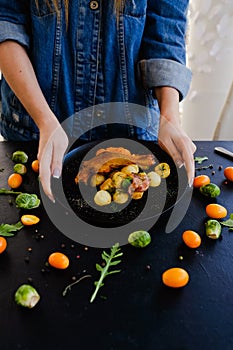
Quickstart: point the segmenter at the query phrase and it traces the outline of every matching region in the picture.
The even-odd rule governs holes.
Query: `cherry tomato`
[[[223,218],[227,216],[227,209],[221,205],[219,204],[213,203],[206,205],[206,214],[211,218],[215,219],[219,219]]]
[[[64,254],[60,252],[55,252],[51,254],[50,253],[48,260],[49,264],[55,268],[60,269],[66,269],[69,265],[69,258]]]
[[[185,286],[189,281],[189,275],[187,271],[181,268],[177,267],[173,267],[165,271],[162,275],[162,280],[165,285],[169,287],[175,288],[179,288]]]
[[[32,225],[37,224],[40,220],[37,216],[33,215],[26,214],[21,217],[21,221],[24,225],[28,226],[26,225]]]
[[[11,174],[8,178],[8,185],[13,189],[17,188],[22,184],[23,180],[22,176],[21,175],[17,173],[15,173]]]
[[[229,166],[230,167],[226,167],[224,170],[224,176],[225,176],[227,180],[232,181],[233,181],[233,167]]]
[[[4,237],[0,237],[0,254],[4,252],[7,246],[7,242],[5,238]]]
[[[193,183],[193,187],[197,188],[201,188],[199,187],[206,185],[210,183],[210,179],[209,176],[205,175],[199,175],[195,177]]]
[[[201,242],[201,238],[199,234],[194,231],[190,230],[186,230],[185,232],[184,230],[182,237],[184,242],[188,247],[192,248],[196,248],[200,246]]]
[[[39,162],[37,159],[33,161],[31,165],[33,171],[38,173],[39,171]]]

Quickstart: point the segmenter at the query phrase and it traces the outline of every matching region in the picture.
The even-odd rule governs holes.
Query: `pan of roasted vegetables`
[[[148,141],[135,141],[128,139],[117,138],[104,141],[92,141],[83,144],[70,150],[66,155],[64,159],[62,175],[61,180],[64,194],[71,210],[81,219],[90,224],[101,227],[118,227],[129,223],[135,220],[140,222],[157,217],[166,212],[174,206],[178,200],[182,200],[182,195],[178,197],[178,182],[180,184],[179,177],[183,177],[181,194],[185,192],[188,186],[188,182],[184,166],[180,169],[176,167],[171,157],[164,151],[159,146],[156,142]],[[59,202],[59,192],[56,193],[56,186],[54,190],[56,198]]]

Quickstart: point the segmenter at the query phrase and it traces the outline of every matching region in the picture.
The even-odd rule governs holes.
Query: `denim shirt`
[[[61,122],[78,112],[94,105],[100,105],[112,102],[120,102],[145,106],[152,110],[151,117],[144,117],[136,116],[134,123],[147,130],[136,136],[143,139],[155,139],[158,131],[159,112],[157,102],[153,95],[153,88],[159,86],[170,86],[176,88],[179,92],[181,101],[185,96],[189,89],[191,78],[191,72],[186,66],[185,34],[187,21],[186,17],[188,5],[188,0],[127,0],[123,1],[117,17],[114,5],[114,0],[70,0],[68,24],[65,18],[65,10],[62,0],[58,0],[59,12],[56,11],[51,0],[38,0],[39,8],[34,0],[0,0],[0,42],[7,40],[13,40],[24,46],[27,50],[35,71],[40,86],[46,99],[54,113]],[[3,77],[1,87],[2,111],[0,125],[0,131],[6,139],[21,140],[39,139],[39,132],[36,126],[17,98],[11,90]],[[126,122],[133,123],[129,116],[126,112]]]

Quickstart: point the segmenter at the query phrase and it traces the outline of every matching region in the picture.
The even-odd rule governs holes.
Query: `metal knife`
[[[214,149],[216,152],[232,158],[233,158],[233,152],[230,151],[223,147],[215,147]]]

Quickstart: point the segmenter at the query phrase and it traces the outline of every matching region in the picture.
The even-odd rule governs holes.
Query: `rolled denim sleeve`
[[[8,40],[12,40],[16,41],[22,45],[28,47],[29,45],[29,35],[27,30],[28,26],[29,3],[28,1],[6,0],[0,0],[0,42]]]
[[[190,85],[192,77],[191,71],[184,65],[178,62],[172,60],[166,59],[150,59],[146,60],[142,60],[139,62],[141,79],[145,89],[151,89],[155,87],[167,86],[172,87],[178,90],[180,97],[180,101],[187,95]]]
[[[189,0],[182,0],[178,1],[170,0],[162,0],[158,1],[152,0],[148,0],[147,15],[141,50],[141,60],[139,64],[143,84],[146,88],[150,88],[158,86],[171,86],[177,89],[180,93],[180,99],[183,99],[187,94],[191,81],[191,72],[186,66],[186,40],[187,18],[187,12],[189,4]]]

